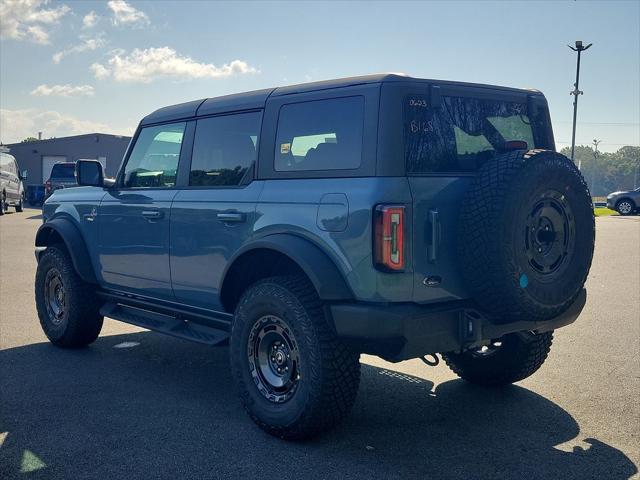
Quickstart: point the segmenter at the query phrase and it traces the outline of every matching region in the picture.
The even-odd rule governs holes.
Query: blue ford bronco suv
[[[115,179],[106,179],[98,162],[79,160],[75,168],[79,188],[58,190],[46,201],[35,241],[38,264],[34,292],[41,326],[52,343],[62,347],[80,347],[95,341],[106,317],[209,345],[230,344],[230,366],[242,403],[252,419],[267,432],[285,439],[303,439],[332,427],[347,414],[354,403],[359,384],[361,352],[396,362],[417,357],[436,364],[439,354],[457,375],[475,384],[498,385],[519,381],[533,374],[547,358],[554,330],[574,322],[586,303],[584,284],[591,264],[595,228],[590,196],[583,178],[570,160],[556,152],[547,103],[540,91],[414,78],[384,74],[312,83],[199,100],[159,109],[141,120]]]

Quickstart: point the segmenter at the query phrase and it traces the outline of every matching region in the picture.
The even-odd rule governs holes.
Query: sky
[[[126,1],[70,1],[0,0],[0,142],[12,143],[42,131],[45,138],[96,132],[132,135],[140,119],[157,108],[189,100],[296,83],[379,72],[401,72],[417,77],[538,88],[549,100],[557,148],[566,147],[571,141],[572,101],[576,54],[566,46],[578,40],[594,44],[582,57],[578,119],[577,144],[591,144],[594,138],[601,140],[599,150],[614,151],[623,145],[640,145],[640,1],[541,1],[537,2],[477,1],[372,2]]]

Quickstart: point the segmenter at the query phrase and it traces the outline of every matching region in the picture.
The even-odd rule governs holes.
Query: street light
[[[568,46],[570,49],[577,52],[577,59],[576,80],[574,84],[574,90],[570,94],[574,96],[573,126],[571,148],[571,160],[574,161],[575,144],[576,122],[577,116],[578,96],[584,93],[579,90],[579,80],[580,66],[581,52],[586,50],[592,46],[591,43],[584,47],[582,41],[578,40],[575,43],[575,48],[569,45]],[[581,169],[581,162],[579,162],[578,168]]]
[[[594,149],[593,151],[594,161],[592,172],[591,191],[591,195],[594,196],[595,186],[596,170],[598,157],[599,153],[598,150],[598,146],[601,142],[601,140],[594,139],[593,141]]]

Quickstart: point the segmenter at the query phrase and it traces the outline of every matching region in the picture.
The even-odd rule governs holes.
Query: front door
[[[248,112],[237,114],[199,119],[196,126],[188,185],[181,189],[174,199],[171,211],[171,273],[173,290],[177,300],[202,307],[220,309],[219,293],[222,274],[229,259],[252,235],[255,221],[255,212],[257,201],[264,182],[251,181],[261,120],[261,112]]]
[[[102,279],[109,287],[134,293],[139,292],[159,298],[172,299],[169,262],[169,253],[171,204],[177,192],[176,178],[186,124],[181,122],[142,128],[115,187],[109,190],[101,202],[97,216],[99,220],[99,258],[101,265]]]

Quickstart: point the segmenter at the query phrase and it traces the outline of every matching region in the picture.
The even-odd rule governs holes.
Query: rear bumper
[[[583,289],[567,312],[558,317],[545,321],[520,321],[503,324],[492,323],[480,310],[458,303],[428,306],[423,306],[410,304],[377,306],[358,303],[334,304],[329,307],[338,336],[362,353],[374,354],[391,361],[400,361],[418,357],[431,353],[458,351],[510,333],[522,331],[534,331],[539,333],[556,329],[573,323],[582,311],[586,302],[586,290]]]

